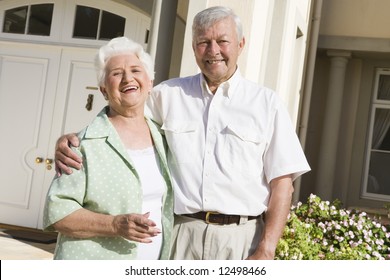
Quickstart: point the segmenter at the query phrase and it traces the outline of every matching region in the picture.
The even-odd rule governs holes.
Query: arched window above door
[[[73,38],[94,39],[103,40],[107,40],[124,35],[126,20],[125,18],[106,11],[86,6],[81,6],[77,5],[76,10],[73,33]]]
[[[73,38],[78,38],[96,40],[108,40],[119,36],[123,36],[125,27],[126,20],[125,18],[114,14],[104,10],[98,9],[93,7],[77,5],[74,19]],[[50,3],[48,4],[41,4],[22,6],[6,10],[5,13],[2,32],[6,33],[23,34],[47,36],[50,36],[54,4]]]
[[[106,41],[115,37],[124,36],[130,37],[142,44],[146,47],[151,18],[143,13],[138,11],[129,3],[124,2],[120,3],[109,0],[53,0],[49,3],[41,0],[0,0],[0,38],[3,38],[12,40],[50,43],[86,45],[94,47],[102,44],[102,41]]]
[[[50,36],[51,25],[52,21],[53,11],[54,4],[50,3],[48,4],[38,4],[34,5],[22,6],[6,10],[5,12],[2,31],[5,33],[26,34],[35,35]]]

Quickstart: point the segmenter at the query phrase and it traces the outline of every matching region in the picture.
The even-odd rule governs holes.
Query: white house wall
[[[197,13],[207,7],[208,1],[206,0],[199,0],[195,1],[193,0],[189,0],[187,16],[186,20],[185,33],[183,34],[184,38],[183,48],[181,60],[180,73],[181,77],[189,76],[199,72],[194,56],[192,46],[192,23],[193,19]]]
[[[276,91],[280,93],[288,108],[290,114],[294,123],[298,122],[299,107],[301,98],[300,93],[302,85],[302,77],[304,65],[310,18],[310,1],[280,1],[287,6],[283,9],[285,19],[283,23],[281,48],[278,72],[276,83]],[[306,6],[302,4],[306,2]]]
[[[321,35],[343,36],[356,37],[379,38],[390,38],[390,29],[388,28],[390,19],[389,15],[390,7],[390,1],[386,0],[325,0],[323,3],[323,7],[322,20],[320,30]]]

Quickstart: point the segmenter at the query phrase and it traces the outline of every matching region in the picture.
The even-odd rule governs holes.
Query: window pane
[[[73,34],[73,38],[77,38],[96,39],[97,35],[98,24],[100,11],[96,9],[90,7],[82,6],[77,6],[76,14],[75,23]]]
[[[390,162],[390,153],[382,152],[371,152],[370,166],[369,169],[368,182],[367,191],[371,193],[387,195],[390,195],[390,174],[389,170]]]
[[[390,195],[390,174],[389,170],[390,162],[390,109],[382,108],[376,108],[375,113],[374,126],[372,136],[372,149],[370,155],[370,159],[367,190],[368,192],[377,194]]]
[[[8,33],[24,34],[25,32],[26,21],[27,15],[28,6],[22,6],[24,7],[20,7],[8,10],[5,13],[3,29],[3,32]]]
[[[378,150],[389,151],[390,151],[390,109],[381,109],[377,108],[375,111],[375,118],[373,131],[372,138],[372,149]]]
[[[123,36],[124,34],[125,22],[125,18],[116,15],[105,11],[103,11],[102,18],[100,34],[99,39],[103,39],[102,40],[106,39],[108,40],[117,37]]]
[[[390,75],[380,75],[379,80],[378,88],[378,92],[377,99],[384,100],[389,100],[390,102]]]
[[[51,23],[52,23],[53,8],[54,4],[41,4],[37,5],[32,5],[31,8],[31,13],[29,19],[29,21],[28,34],[50,36]]]

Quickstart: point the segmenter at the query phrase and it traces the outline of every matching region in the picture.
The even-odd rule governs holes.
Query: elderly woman
[[[78,136],[81,142],[76,151],[83,159],[83,169],[73,170],[72,174],[54,178],[47,196],[44,214],[44,229],[55,230],[59,233],[54,259],[168,259],[173,219],[173,204],[172,191],[166,157],[166,143],[160,132],[160,128],[150,120],[144,117],[144,104],[152,87],[154,76],[153,61],[140,45],[124,37],[112,40],[100,49],[96,57],[97,71],[100,89],[109,104],[97,116]]]

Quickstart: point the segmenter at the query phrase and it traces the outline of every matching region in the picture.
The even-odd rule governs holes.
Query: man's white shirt
[[[201,211],[215,211],[220,213],[257,216],[266,210],[270,193],[269,184],[271,180],[289,174],[295,179],[310,169],[284,104],[275,92],[243,78],[238,70],[229,80],[221,84],[214,95],[210,92],[202,74],[183,78],[171,79],[156,86],[147,102],[146,114],[161,125],[169,146],[168,160],[173,182],[175,197],[175,214],[193,213]]]

